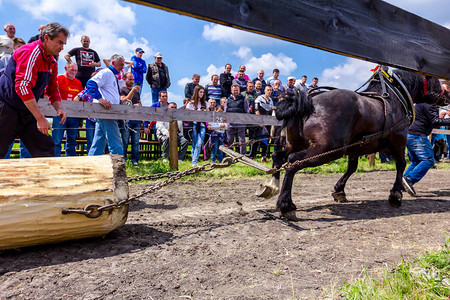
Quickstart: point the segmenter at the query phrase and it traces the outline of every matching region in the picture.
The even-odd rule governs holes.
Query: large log
[[[128,204],[118,209],[104,212],[100,217],[94,219],[78,214],[62,214],[63,208],[83,208],[89,204],[105,205],[127,199],[129,193],[125,165],[121,156],[106,155],[102,156],[16,159],[0,160],[0,249],[6,249],[75,239],[86,238],[104,235],[125,223],[128,215]]]

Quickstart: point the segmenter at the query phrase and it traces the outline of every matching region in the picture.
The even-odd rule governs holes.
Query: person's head
[[[175,102],[171,102],[168,104],[168,108],[173,109],[177,109],[177,104]]]
[[[280,73],[279,69],[275,68],[274,70],[273,68],[273,76],[275,79],[278,78],[278,77]]]
[[[223,108],[226,103],[227,101],[227,98],[226,97],[222,97],[220,101],[220,104]]]
[[[262,82],[260,80],[256,80],[254,84],[255,86],[255,90],[259,92],[260,91],[261,91],[262,86]]]
[[[257,74],[259,79],[260,77],[262,79],[263,78],[265,74],[264,70],[259,70]]]
[[[441,110],[443,111],[440,111],[439,116],[441,118],[445,118],[445,117],[447,113],[445,110]]]
[[[9,38],[14,38],[16,31],[15,26],[12,24],[8,23],[4,25],[4,30],[6,34]]]
[[[46,25],[45,24],[41,24],[38,28],[38,32],[40,33],[43,28],[45,28]]]
[[[275,80],[273,83],[273,88],[274,90],[278,90],[281,84],[280,80]]]
[[[450,93],[450,81],[446,80],[442,81],[441,85],[442,89],[443,89]]]
[[[223,106],[221,105],[216,105],[215,111],[218,112],[223,112]]]
[[[192,82],[195,84],[193,85],[198,85],[200,80],[200,75],[195,73],[192,75]]]
[[[130,89],[133,87],[135,79],[133,73],[129,72],[125,73],[124,76],[125,86]]]
[[[58,23],[48,23],[41,31],[39,37],[43,44],[44,54],[48,56],[53,55],[58,55],[63,49],[67,41],[67,37],[69,36],[69,31],[64,27]]]
[[[231,87],[231,94],[236,97],[237,96],[240,94],[240,88],[238,84],[233,84]]]
[[[77,64],[72,62],[70,62],[65,65],[65,75],[69,80],[73,80],[77,74],[78,68]]]
[[[215,99],[210,98],[208,101],[209,109],[211,111],[215,111],[216,103]]]
[[[89,49],[90,45],[90,38],[87,36],[82,36],[81,39],[81,43],[83,48],[85,49]]]
[[[312,85],[314,86],[318,84],[318,80],[319,81],[317,77],[314,77],[312,81]]]
[[[245,65],[241,65],[239,68],[239,70],[241,70],[245,73],[246,70],[246,66]]]
[[[225,73],[229,74],[230,72],[231,74],[232,66],[231,64],[230,64],[226,64],[225,67]]]
[[[254,83],[252,81],[248,81],[247,84],[247,92],[252,93],[254,90]]]
[[[12,42],[13,46],[13,49],[14,51],[18,49],[22,46],[26,44],[26,43],[23,39],[16,37],[12,39],[14,40]]]
[[[167,103],[168,101],[168,95],[167,91],[159,91],[159,99],[162,105],[163,103],[164,107]]]
[[[213,85],[216,86],[218,85],[219,80],[219,76],[216,74],[215,74],[211,76],[211,80]]]
[[[307,80],[307,76],[305,75],[303,75],[301,79],[301,83],[304,84],[305,84]]]
[[[119,72],[123,69],[125,61],[124,57],[123,56],[118,54],[114,54],[111,58],[110,61],[111,65]]]
[[[197,109],[199,103],[201,106],[206,108],[206,98],[205,94],[204,87],[200,85],[197,85],[194,89],[192,97],[192,99],[194,102],[194,108]]]
[[[141,48],[136,48],[135,53],[136,56],[140,58],[142,58],[142,55],[145,53],[143,49]]]
[[[160,52],[156,52],[158,53],[155,53],[154,58],[155,58],[155,62],[158,64],[161,64],[162,62],[162,58],[163,60],[162,54]]]
[[[244,78],[245,72],[243,70],[239,70],[238,73],[238,79],[243,80],[244,80]]]
[[[273,89],[271,85],[266,85],[264,91],[264,93],[266,97],[270,97],[273,91]]]
[[[191,99],[187,98],[186,97],[183,101],[183,105],[186,109],[186,107],[189,103]]]
[[[290,87],[293,87],[295,85],[296,79],[295,77],[291,76],[290,75],[287,79],[289,88]]]

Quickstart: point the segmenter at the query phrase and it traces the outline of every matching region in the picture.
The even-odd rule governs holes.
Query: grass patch
[[[402,261],[399,265],[392,270],[383,269],[381,279],[377,278],[366,270],[364,272],[363,278],[355,281],[351,284],[344,284],[344,288],[340,292],[342,298],[355,300],[402,299],[450,299],[450,238],[447,237],[441,250],[436,252],[428,252],[424,255],[416,258],[409,262]]]

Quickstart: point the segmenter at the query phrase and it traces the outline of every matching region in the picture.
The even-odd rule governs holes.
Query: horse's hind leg
[[[396,179],[390,193],[388,200],[391,207],[397,208],[401,206],[402,196],[402,191],[404,190],[402,182],[402,177],[406,166],[406,162],[404,154],[405,152],[405,147],[403,143],[399,143],[402,145],[397,146],[396,149],[392,149],[392,155],[396,162]]]
[[[335,201],[343,203],[348,201],[346,197],[345,191],[344,191],[346,183],[350,176],[357,170],[358,164],[358,156],[349,156],[348,159],[348,164],[346,172],[343,175],[338,181],[334,187],[335,192],[331,193]]]

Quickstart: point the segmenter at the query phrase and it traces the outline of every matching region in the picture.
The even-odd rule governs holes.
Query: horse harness
[[[355,92],[362,96],[373,98],[382,102],[384,109],[385,121],[383,125],[383,130],[373,134],[363,136],[360,144],[363,145],[368,144],[376,140],[385,139],[393,132],[400,130],[409,125],[415,120],[415,113],[412,99],[406,87],[401,80],[399,76],[384,66],[378,66],[372,71],[374,71],[373,75],[359,88]],[[392,113],[392,107],[388,100],[390,96],[388,90],[392,92],[401,104],[405,113],[406,117],[395,124],[393,124]],[[382,92],[381,96],[377,92],[356,92],[360,89],[371,81],[380,81]],[[324,92],[323,90],[333,90],[333,87],[321,87],[310,90],[308,93],[310,97],[313,97]],[[320,91],[314,91],[320,89]]]

